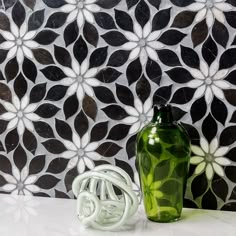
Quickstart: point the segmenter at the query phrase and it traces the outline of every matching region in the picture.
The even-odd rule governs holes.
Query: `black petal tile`
[[[37,174],[42,171],[45,165],[45,155],[41,155],[34,157],[31,161],[29,165],[29,173],[30,175]]]
[[[82,103],[83,110],[87,116],[91,118],[94,122],[96,119],[96,118],[98,111],[97,105],[94,99],[93,98],[86,95],[83,100],[83,105]]]
[[[136,93],[139,98],[143,103],[144,104],[146,100],[150,97],[151,91],[151,86],[147,79],[146,79],[144,75],[143,75],[140,80],[136,83]]]
[[[65,97],[65,95],[67,91],[68,87],[60,85],[56,85],[54,86],[49,89],[47,94],[45,100],[52,101],[58,101]]]
[[[115,162],[116,166],[117,166],[123,169],[128,173],[131,178],[132,181],[135,181],[133,180],[134,178],[134,174],[133,170],[129,164],[128,163],[121,160],[116,159]]]
[[[115,143],[111,142],[104,142],[106,143],[102,143],[97,149],[96,152],[97,152],[101,155],[105,157],[112,157],[116,155],[121,149],[121,147]]]
[[[171,103],[180,104],[185,104],[189,102],[193,97],[195,90],[191,88],[184,87],[179,89],[174,93],[174,94],[172,98]]]
[[[230,123],[236,123],[236,112],[234,112],[230,120]]]
[[[79,106],[79,104],[76,94],[74,94],[74,95],[67,98],[63,106],[63,110],[65,115],[66,120],[67,119],[74,115],[77,111]]]
[[[158,85],[160,85],[160,83],[162,76],[162,72],[161,68],[158,63],[157,63],[149,58],[146,66],[146,71],[147,75],[150,80]]]
[[[0,134],[4,133],[7,127],[8,123],[8,121],[2,120],[0,120]],[[6,112],[5,110],[4,114]]]
[[[64,121],[63,120],[55,119],[55,127],[57,132],[61,138],[72,141],[72,130],[68,124]]]
[[[6,10],[12,7],[17,1],[18,0],[4,0],[4,3],[3,3]],[[1,2],[0,5],[1,7]]]
[[[32,10],[34,10],[34,8],[36,4],[36,0],[23,0],[24,4]]]
[[[98,48],[94,50],[90,57],[90,68],[97,67],[101,66],[106,60],[107,58],[108,48],[107,46],[105,47]]]
[[[126,144],[126,150],[128,157],[128,159],[130,159],[134,157],[135,155],[135,146],[137,135],[132,135],[134,136],[131,136],[128,140]]]
[[[183,118],[183,116],[188,112],[186,112],[181,109],[177,107],[173,106],[172,109],[173,116],[176,121],[178,121]]]
[[[99,36],[97,29],[91,24],[87,22],[85,22],[83,30],[83,34],[87,42],[89,43],[95,47],[97,47]]]
[[[195,0],[171,0],[171,2],[177,6],[181,7],[185,7],[195,2],[193,1]]]
[[[160,3],[161,5],[161,0],[148,0],[149,3],[158,9],[159,9]]]
[[[39,115],[40,117],[45,118],[50,118],[54,116],[60,109],[61,108],[59,108],[54,105],[49,103],[46,103],[41,105],[36,109],[35,113]]]
[[[109,59],[107,66],[108,64],[108,66],[119,67],[123,65],[124,65],[124,64],[128,59],[130,52],[125,50],[119,50],[114,52],[113,52]]]
[[[229,39],[229,33],[225,25],[220,22],[216,20],[215,21],[215,22],[212,29],[212,34],[217,43],[224,47],[226,47]]]
[[[193,22],[195,18],[196,14],[195,12],[189,11],[183,11],[179,13],[178,14],[174,19],[172,26],[172,27],[181,28],[185,28],[190,26]]]
[[[39,136],[43,137],[44,138],[53,138],[55,137],[54,134],[53,130],[50,125],[42,121],[37,121],[39,122],[34,122],[34,126],[35,130]]]
[[[135,9],[135,16],[139,24],[143,27],[144,27],[149,20],[150,16],[150,10],[148,6],[144,0],[140,0]]]
[[[74,121],[74,126],[76,131],[79,135],[81,137],[87,132],[89,127],[89,123],[87,118],[83,111],[80,111],[80,112],[76,117]]]
[[[54,46],[54,54],[57,61],[59,63],[63,66],[67,67],[71,67],[71,58],[70,54],[65,48],[55,45]]]
[[[106,68],[105,68],[99,71],[97,75],[96,74],[96,78],[100,81],[104,83],[111,83],[117,80],[121,75],[121,73],[115,69],[113,68],[108,67]]]
[[[104,103],[108,104],[112,103],[116,103],[115,97],[114,96],[112,92],[109,88],[102,86],[97,86],[99,87],[94,87],[94,91],[96,96],[98,100]]]
[[[131,85],[135,82],[141,77],[142,71],[142,66],[140,62],[140,60],[138,57],[137,59],[129,64],[127,68],[126,75],[126,76],[128,80],[129,85]]]
[[[171,67],[176,66],[180,66],[181,64],[178,57],[176,53],[168,49],[162,49],[157,51],[159,58],[163,64],[164,64]]]
[[[193,145],[200,145],[199,142],[200,137],[198,132],[196,128],[193,126],[185,123],[181,123],[182,127],[186,130],[190,138]]]
[[[204,195],[202,199],[202,207],[205,209],[217,209],[217,201],[214,195],[211,190],[210,188]]]
[[[236,167],[234,166],[227,166],[225,169],[225,173],[228,178],[233,182],[236,183]]]
[[[166,104],[169,100],[171,96],[172,89],[172,85],[168,86],[165,86],[161,87],[155,91],[154,95],[153,96],[153,104],[159,105],[162,104]]]
[[[26,129],[23,135],[23,140],[24,146],[27,150],[33,154],[35,154],[36,150],[37,150],[37,146],[38,146],[36,138],[33,133]]]
[[[227,146],[233,144],[236,140],[236,126],[230,126],[226,128],[225,128],[221,134],[220,137],[220,144],[223,146]]]
[[[12,174],[12,168],[11,163],[7,157],[3,155],[0,155],[0,170],[5,173]]]
[[[50,162],[48,167],[46,171],[48,173],[54,174],[58,174],[64,171],[66,168],[69,160],[67,159],[61,158],[57,158],[55,159]]]
[[[134,97],[131,91],[128,87],[118,84],[116,84],[116,94],[117,96],[120,101],[121,102],[126,105],[130,106],[134,106]]]
[[[216,58],[218,54],[218,49],[216,44],[210,35],[207,40],[205,42],[202,47],[202,53],[203,57],[210,67],[210,65],[211,65],[213,61],[215,61]]]
[[[81,36],[80,36],[78,40],[75,43],[73,47],[73,53],[75,57],[80,64],[83,62],[86,57],[88,53],[88,48],[86,43]]]
[[[112,29],[116,29],[116,26],[114,21],[112,17],[112,16],[107,13],[103,12],[97,12],[99,13],[94,13],[95,20],[98,25],[102,28],[107,30]]]
[[[127,135],[129,131],[130,127],[129,125],[120,124],[116,124],[118,125],[113,126],[110,131],[107,137],[107,139],[113,140],[116,141],[124,139]]]
[[[236,106],[236,90],[232,89],[227,89],[229,90],[224,90],[224,94],[226,99],[231,105]]]
[[[122,29],[126,31],[130,31],[133,32],[133,21],[130,15],[123,11],[122,11],[115,9],[115,17],[117,25]]]
[[[11,102],[12,98],[12,93],[10,89],[6,84],[2,83],[0,83],[0,99],[10,102]]]
[[[166,27],[168,24],[170,20],[171,7],[167,9],[161,10],[157,12],[153,18],[152,25],[152,31],[159,30],[160,30]]]
[[[46,65],[50,64],[54,64],[54,61],[52,56],[49,51],[48,51],[44,49],[40,48],[41,49],[36,49],[32,50],[35,58],[40,64]]]
[[[43,84],[39,84],[33,87],[30,93],[30,103],[36,103],[40,101],[44,98],[46,91],[46,83],[41,83]]]
[[[12,130],[13,131],[8,132],[5,138],[5,147],[7,151],[7,153],[11,152],[13,150],[18,146],[19,140],[19,136],[16,128]]]
[[[26,81],[23,75],[20,73],[17,77],[15,81],[14,82],[14,90],[16,94],[20,99],[26,94],[27,88],[28,86]]]
[[[186,65],[193,68],[197,68],[198,69],[200,65],[200,60],[198,54],[192,49],[188,47],[184,47],[186,46],[181,45],[181,55],[182,59]]]
[[[224,14],[228,23],[231,27],[236,28],[236,21],[235,23],[236,12],[235,11],[232,11],[228,12],[224,12]]]
[[[33,12],[29,18],[28,23],[28,31],[36,30],[40,28],[42,25],[44,21],[44,19],[45,9],[41,9],[43,10],[40,10]]]
[[[41,70],[41,71],[46,78],[52,81],[57,81],[61,80],[67,76],[65,74],[59,67],[55,66],[48,66]]]
[[[204,173],[200,175],[195,177],[193,181],[192,180],[191,189],[192,193],[194,198],[195,199],[203,194],[204,194],[207,189],[208,185],[207,180],[205,174],[206,173]]]
[[[124,109],[118,105],[112,105],[108,106],[102,109],[106,115],[110,118],[114,120],[119,120],[123,119],[128,116],[128,115]]]
[[[42,45],[47,45],[53,43],[59,35],[53,31],[49,30],[44,30],[40,32],[39,32],[34,39],[34,41],[35,41]]]
[[[15,78],[18,73],[19,69],[19,66],[17,62],[16,58],[12,58],[14,59],[9,60],[6,65],[5,68],[5,75],[7,80],[9,81]]]
[[[110,9],[114,7],[119,4],[121,0],[108,0],[110,1],[104,0],[98,0],[96,3],[96,4],[105,9]]]
[[[7,16],[2,12],[0,12],[0,28],[1,30],[10,31],[10,22]]]
[[[35,183],[35,186],[36,184],[39,188],[44,189],[50,189],[56,186],[60,180],[60,179],[57,178],[51,175],[44,175],[40,177],[39,178]]]
[[[76,167],[68,171],[65,175],[64,182],[66,189],[67,193],[68,192],[72,189],[72,182],[74,181],[75,177],[79,176],[78,175],[78,172]]]
[[[15,150],[13,154],[13,159],[14,163],[20,171],[21,170],[24,168],[24,167],[27,161],[27,156],[25,151],[22,147],[20,143],[17,148]]]
[[[55,29],[59,28],[65,24],[68,14],[66,13],[61,12],[57,12],[50,15],[48,19],[45,27],[46,27],[50,28]]]
[[[20,27],[24,21],[26,16],[26,14],[25,10],[23,6],[20,2],[19,0],[14,6],[12,10],[12,18],[15,23],[18,27],[19,29]]]
[[[45,148],[46,148],[48,152],[55,154],[60,154],[64,152],[65,150],[66,152],[66,149],[63,143],[60,141],[56,139],[50,139],[42,143]]]
[[[106,33],[101,36],[109,45],[113,46],[117,47],[115,46],[120,46],[128,42],[128,41],[125,36],[121,33],[117,31],[110,31]]]
[[[235,0],[226,0],[226,2],[227,2],[233,6],[236,6],[236,4]]]
[[[160,36],[161,37],[157,40],[159,41],[166,45],[171,46],[175,45],[179,43],[183,40],[184,36],[185,38],[186,36],[187,35],[177,30],[169,30],[165,32]]]
[[[94,125],[91,131],[91,133],[90,138],[91,136],[90,142],[94,142],[99,141],[106,137],[108,130],[108,121],[104,121],[106,122],[101,122]]]
[[[224,201],[225,201],[228,194],[228,186],[225,180],[218,176],[219,175],[214,175],[214,177],[212,181],[212,189],[215,194]]]
[[[211,105],[211,110],[212,114],[216,120],[220,122],[223,125],[225,125],[226,120],[228,116],[228,111],[226,106],[222,101],[215,97],[214,97],[213,101]]]
[[[214,119],[210,113],[204,120],[202,126],[202,131],[205,137],[208,141],[210,143],[215,137],[217,133],[218,128],[217,125],[216,121]]]
[[[4,62],[7,56],[8,52],[8,50],[6,50],[0,49],[0,64]],[[0,38],[0,40],[1,40],[1,39]],[[1,42],[0,41],[0,43],[1,43]]]
[[[236,148],[232,148],[225,156],[225,157],[234,162],[236,162],[236,154],[235,156],[236,152]]]
[[[37,70],[37,69],[34,63],[32,63],[34,62],[25,57],[23,63],[22,67],[24,75],[30,80],[35,83],[36,78],[38,73]]]
[[[44,3],[49,7],[54,8],[58,8],[64,5],[65,4],[67,3],[63,0],[56,0],[58,1],[52,0],[43,0]]]
[[[181,67],[177,67],[172,69],[168,71],[166,71],[166,72],[171,79],[175,82],[178,83],[182,83],[184,84],[192,80],[194,80],[194,79],[188,70],[185,69]]]
[[[220,59],[220,69],[224,69],[229,68],[235,65],[236,63],[236,49],[234,48],[230,49],[229,49],[225,51],[222,55]]]
[[[202,21],[195,25],[195,26],[192,31],[191,36],[193,42],[193,46],[195,47],[202,43],[203,43],[203,41],[207,38],[208,32],[208,28],[206,22],[206,20],[204,20]]]
[[[131,8],[139,2],[139,0],[126,0],[126,3],[129,10]]]
[[[207,110],[207,106],[205,100],[205,98],[203,97],[197,100],[192,104],[190,113],[191,115],[193,124],[198,121],[202,119],[205,115]]]
[[[66,47],[73,43],[74,43],[77,38],[79,34],[79,29],[76,21],[73,22],[67,25],[64,31],[64,39]]]
[[[61,191],[59,191],[55,189],[55,198],[69,199],[70,197],[65,193]]]

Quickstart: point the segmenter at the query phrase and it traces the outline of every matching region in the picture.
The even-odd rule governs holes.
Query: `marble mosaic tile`
[[[138,180],[135,165],[134,145],[137,132],[152,118],[152,104],[172,103],[175,118],[187,129],[192,141],[192,155],[186,195],[185,206],[211,209],[236,210],[236,92],[235,88],[236,84],[236,0],[67,0],[1,0],[0,6],[0,192],[5,193],[67,198],[73,198],[71,186],[74,177],[99,165],[107,163],[119,166],[128,172],[134,183],[134,187],[138,189]]]

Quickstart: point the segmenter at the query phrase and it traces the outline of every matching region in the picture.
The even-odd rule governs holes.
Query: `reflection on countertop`
[[[151,222],[146,219],[143,209],[140,207],[136,215],[118,232],[103,232],[91,229],[87,229],[81,226],[78,221],[75,214],[76,202],[75,200],[32,197],[5,195],[0,194],[0,235],[7,236],[78,236],[130,236],[149,235],[172,236],[206,236],[210,235],[219,236],[236,236],[236,212],[226,212],[191,209],[184,209],[182,217],[180,221],[174,223],[164,224],[160,224]]]

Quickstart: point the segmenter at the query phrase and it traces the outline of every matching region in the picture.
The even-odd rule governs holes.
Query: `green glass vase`
[[[189,166],[190,152],[190,140],[185,130],[176,122],[173,119],[172,113],[170,105],[163,105],[158,107],[154,106],[154,114],[152,122],[143,128],[138,135],[136,145],[137,168],[138,168],[146,215],[149,220],[157,222],[170,222],[178,220],[180,218],[183,206],[183,202]]]

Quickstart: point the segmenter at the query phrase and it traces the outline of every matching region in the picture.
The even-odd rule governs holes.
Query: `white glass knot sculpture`
[[[90,226],[97,229],[104,230],[113,230],[123,225],[137,210],[139,203],[137,196],[132,188],[132,182],[128,174],[123,170],[121,168],[110,165],[101,165],[88,172],[86,172],[76,177],[72,185],[73,192],[77,198],[77,214],[80,221],[83,225]]]

